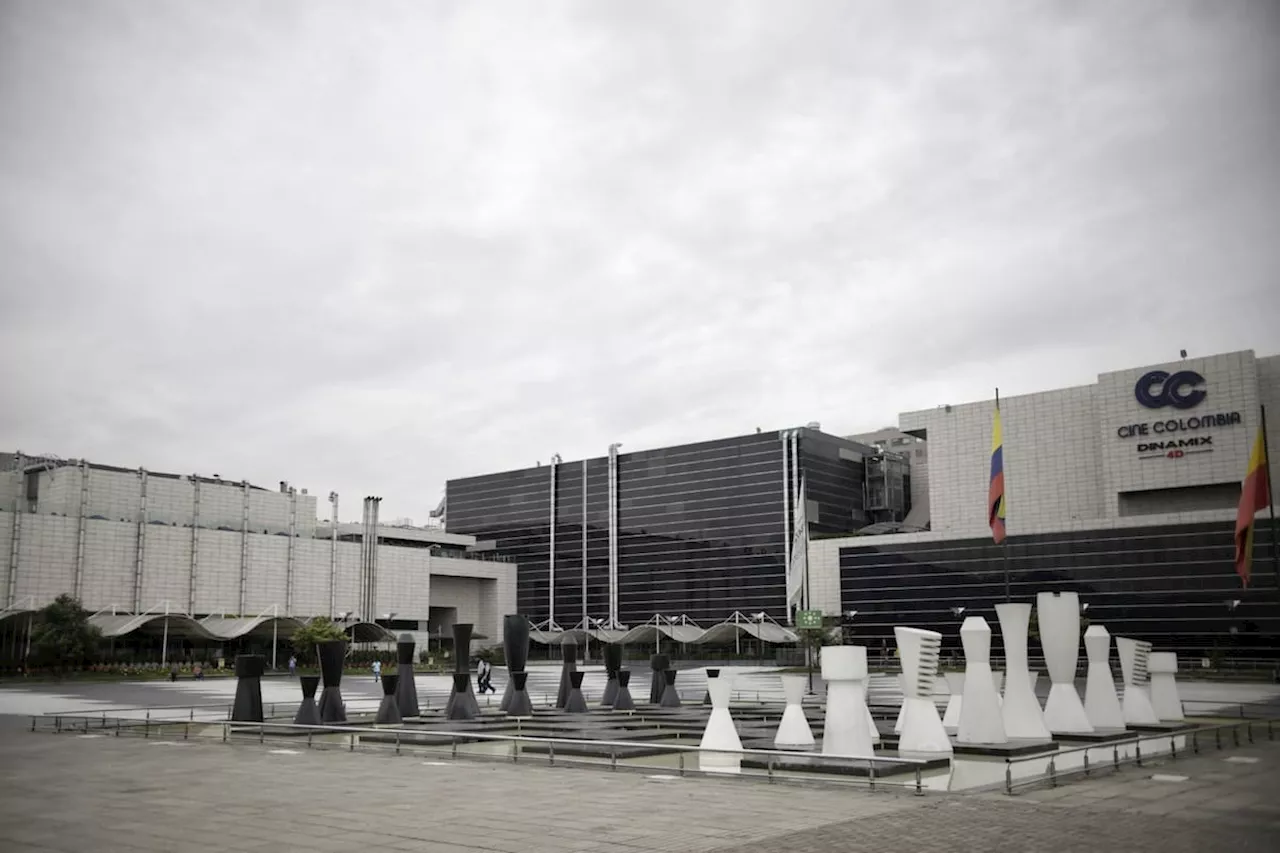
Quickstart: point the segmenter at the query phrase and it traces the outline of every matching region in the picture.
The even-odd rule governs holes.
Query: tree
[[[316,663],[317,655],[316,647],[318,643],[325,641],[347,639],[342,629],[331,620],[325,617],[315,617],[303,626],[296,630],[291,637],[291,643],[300,664],[307,665],[312,665]]]
[[[838,617],[823,616],[823,628],[798,628],[795,632],[799,635],[801,648],[806,649],[806,663],[808,670],[809,682],[812,686],[814,666],[819,661],[820,651],[823,646],[843,645],[843,631],[840,625]]]
[[[62,594],[36,614],[32,631],[31,642],[35,660],[39,665],[69,667],[79,667],[97,658],[102,637],[100,629],[89,623],[89,612],[82,607],[77,599],[68,594]]]

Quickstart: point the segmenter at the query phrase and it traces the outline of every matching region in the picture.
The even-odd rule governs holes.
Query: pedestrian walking
[[[297,660],[296,656],[291,655],[288,662],[288,668],[290,676],[293,677],[296,675]]]
[[[372,668],[373,678],[376,684],[380,680],[381,672],[381,661],[376,659],[372,663]]]

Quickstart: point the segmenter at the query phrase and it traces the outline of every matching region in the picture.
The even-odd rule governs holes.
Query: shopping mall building
[[[787,621],[785,578],[797,517],[808,524],[808,605],[841,617],[858,637],[874,645],[889,638],[894,625],[928,626],[953,638],[964,615],[993,615],[1007,588],[1013,600],[1028,600],[1040,590],[1078,590],[1089,621],[1196,656],[1222,653],[1271,655],[1280,650],[1280,597],[1265,514],[1259,517],[1253,583],[1244,589],[1232,566],[1235,510],[1263,404],[1273,411],[1269,445],[1280,448],[1280,359],[1244,351],[1105,372],[1090,384],[1001,399],[1009,538],[1003,547],[994,545],[985,519],[994,399],[901,414],[897,427],[862,436],[836,437],[816,425],[626,454],[613,447],[602,457],[449,481],[446,492],[447,530],[496,542],[497,552],[517,561],[520,611],[556,627],[633,626],[659,616],[709,625],[737,611]]]

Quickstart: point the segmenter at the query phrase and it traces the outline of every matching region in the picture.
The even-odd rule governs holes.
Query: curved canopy
[[[397,633],[371,622],[360,621],[343,625],[343,631],[350,637],[352,642],[368,643],[387,642],[395,642],[397,638]]]
[[[198,620],[186,614],[176,613],[165,614],[152,612],[143,614],[122,614],[100,613],[90,617],[89,622],[100,630],[105,638],[116,638],[135,633],[159,634],[165,631],[171,636],[210,641],[226,641],[249,637],[270,637],[273,633],[280,637],[288,637],[305,624],[305,619],[267,614],[249,617],[228,617],[217,615]],[[380,625],[362,621],[346,624],[343,629],[353,642],[375,642],[394,641],[397,635]]]
[[[530,634],[532,641],[545,645],[557,645],[569,638],[581,643],[584,635],[605,643],[630,644],[651,642],[659,635],[677,643],[692,644],[732,642],[737,636],[747,636],[770,644],[793,644],[800,641],[796,632],[780,625],[761,614],[752,619],[736,613],[729,619],[705,630],[688,619],[682,622],[652,620],[629,630],[607,629],[584,629],[552,630],[544,628],[532,628]]]
[[[215,634],[198,620],[184,614],[147,613],[143,614],[96,614],[88,618],[89,623],[97,627],[105,638],[116,638],[140,631],[150,633],[163,632],[166,628],[170,634],[176,636],[186,636],[208,640],[226,639]]]
[[[281,617],[270,615],[260,615],[252,617],[242,617],[209,616],[199,621],[218,639],[234,639],[255,634],[269,634],[273,628],[279,633],[289,635],[304,625],[304,620],[292,617]]]

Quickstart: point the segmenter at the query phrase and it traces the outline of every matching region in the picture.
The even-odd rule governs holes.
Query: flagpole
[[[1270,471],[1271,459],[1267,437],[1267,429],[1265,405],[1260,405],[1260,414],[1265,474],[1268,490],[1270,542],[1273,567],[1277,585],[1277,592],[1280,596],[1280,544],[1277,540],[1275,508],[1275,499]]]
[[[1009,559],[1008,552],[1008,541],[1009,537],[1008,522],[1009,520],[1006,512],[1005,525],[1005,536],[1004,540],[1001,544],[1005,592],[1005,603],[1011,602]],[[995,403],[997,411],[999,411],[999,390],[996,386],[995,393]],[[1001,452],[1003,457],[1003,437],[1002,435]],[[1001,426],[1003,432],[1003,423],[1001,418]],[[1006,479],[1006,496],[1007,494],[1007,477]],[[1007,499],[1003,499],[1007,507]],[[1002,473],[1003,471],[1003,460],[1002,462]]]

